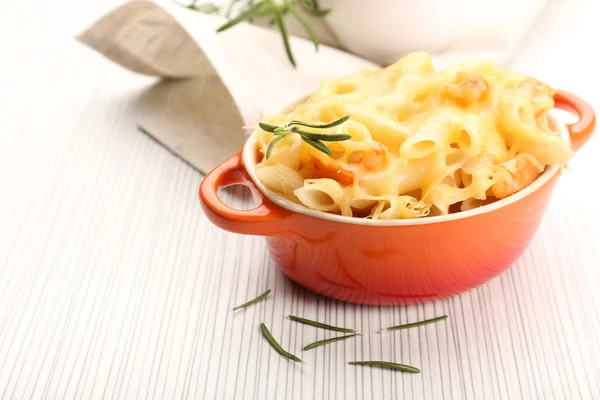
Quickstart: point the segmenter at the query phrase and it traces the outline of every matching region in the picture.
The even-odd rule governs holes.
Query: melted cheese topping
[[[324,142],[332,152],[330,156],[305,143],[298,134],[289,134],[275,145],[269,158],[262,158],[257,167],[257,175],[269,189],[289,199],[312,209],[349,216],[387,219],[412,218],[456,212],[484,205],[517,192],[533,182],[546,166],[566,163],[573,155],[567,143],[549,128],[546,112],[554,107],[553,89],[538,80],[494,66],[491,62],[481,61],[467,62],[436,72],[427,53],[412,53],[383,70],[364,70],[349,76],[325,81],[307,100],[290,111],[268,117],[267,122],[280,126],[291,120],[328,123],[347,115],[352,117],[343,124],[326,130],[302,129],[327,134],[347,133],[353,138],[339,142]],[[257,127],[256,133],[258,150],[264,155],[274,135]]]

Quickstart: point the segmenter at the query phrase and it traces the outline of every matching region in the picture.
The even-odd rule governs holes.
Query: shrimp
[[[552,88],[543,82],[536,79],[529,77],[527,77],[518,83],[517,89],[523,93],[531,97],[544,96],[552,97],[555,92]]]
[[[543,116],[545,112],[553,108],[554,106],[554,102],[553,98],[555,91],[550,87],[544,83],[532,78],[528,77],[518,84],[517,90],[530,97],[534,114],[536,118]]]
[[[312,170],[310,175],[316,178],[329,178],[335,180],[341,184],[346,186],[353,185],[355,178],[355,174],[352,170],[345,168],[339,163],[334,161],[328,162],[324,162],[311,156],[311,162]],[[379,145],[367,151],[358,151],[351,153],[348,157],[348,164],[356,164],[360,165],[365,169],[371,171],[380,167],[386,163],[387,159],[387,154],[385,148],[381,145]]]
[[[387,153],[384,147],[380,144],[376,144],[376,146],[371,149],[364,151],[356,151],[352,153],[348,156],[348,163],[353,164],[358,164],[362,165],[365,169],[370,171],[378,168],[386,164],[387,158]]]
[[[504,164],[499,166],[500,170],[500,178],[493,184],[492,189],[493,194],[496,198],[501,199],[505,198],[523,189],[536,180],[540,170],[540,168],[532,163],[528,158],[516,158]]]
[[[481,75],[464,71],[459,71],[456,75],[452,83],[448,84],[445,88],[443,95],[449,99],[462,102],[464,105],[468,106],[474,103],[485,100],[489,92],[489,86],[486,80]]]
[[[341,184],[347,186],[353,184],[354,180],[354,173],[341,167],[340,164],[333,162],[329,163],[325,163],[318,159],[311,157],[312,166],[314,170],[315,178],[329,178],[335,180]]]
[[[361,160],[361,164],[365,169],[369,170],[373,170],[378,168],[386,163],[387,159],[387,154],[384,147],[380,145],[370,151],[365,152]]]

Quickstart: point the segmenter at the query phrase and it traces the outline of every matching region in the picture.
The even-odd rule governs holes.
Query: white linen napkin
[[[207,172],[240,148],[245,140],[242,127],[256,124],[267,111],[275,111],[293,99],[317,87],[322,79],[348,74],[360,69],[376,67],[374,63],[324,45],[316,53],[312,42],[292,36],[291,41],[298,66],[295,70],[289,63],[282,49],[281,39],[278,33],[258,26],[242,24],[229,31],[217,34],[215,29],[224,22],[224,18],[195,12],[166,1],[131,1],[107,14],[78,36],[78,40],[120,65],[135,72],[167,79],[158,83],[143,96],[152,111],[138,123],[143,130],[200,171]]]

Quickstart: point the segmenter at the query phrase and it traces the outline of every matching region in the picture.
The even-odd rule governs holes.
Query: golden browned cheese
[[[338,142],[325,142],[332,154],[328,155],[309,145],[298,134],[288,134],[274,146],[269,158],[263,157],[257,166],[257,173],[267,188],[311,209],[343,215],[385,219],[416,218],[472,208],[512,195],[533,182],[546,166],[564,164],[573,156],[568,143],[554,131],[546,114],[554,105],[554,90],[538,80],[497,67],[487,61],[471,61],[437,71],[433,67],[431,57],[425,53],[412,53],[383,70],[365,70],[349,76],[325,81],[307,100],[288,111],[269,116],[265,121],[278,126],[292,120],[328,123],[350,114],[350,119],[341,125],[324,130],[305,128],[310,132],[351,135],[351,139]],[[258,128],[255,134],[258,151],[264,155],[275,135]]]

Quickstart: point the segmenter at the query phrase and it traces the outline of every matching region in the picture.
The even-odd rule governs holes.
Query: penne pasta
[[[257,168],[256,173],[259,178],[265,185],[269,189],[280,194],[289,199],[295,201],[299,201],[294,194],[294,191],[304,185],[304,179],[297,171],[285,164],[276,164]]]
[[[553,89],[538,80],[494,66],[490,61],[470,61],[436,71],[428,54],[420,52],[410,54],[384,69],[362,71],[342,78],[326,80],[307,100],[290,111],[270,116],[255,132],[257,149],[262,155],[256,169],[257,176],[269,190],[313,210],[341,215],[377,219],[417,218],[470,210],[509,196],[527,187],[550,165],[564,165],[573,155],[568,143],[557,135],[547,114],[554,106]]]
[[[308,180],[305,181],[303,187],[294,190],[294,193],[301,203],[309,208],[320,211],[338,213],[344,216],[352,216],[352,211],[348,201],[344,195],[344,191],[339,183],[332,179],[324,179]]]
[[[400,147],[400,153],[410,159],[418,159],[423,158],[435,152],[443,151],[446,146],[450,143],[451,134],[453,129],[453,124],[451,120],[442,116],[434,116],[424,121],[416,132],[407,138]]]

